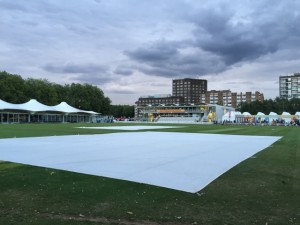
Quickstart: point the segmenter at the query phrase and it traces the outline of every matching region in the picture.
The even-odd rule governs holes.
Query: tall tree
[[[24,81],[21,76],[17,75],[13,75],[6,72],[7,71],[4,71],[0,72],[0,99],[1,99],[8,102],[15,103],[22,103],[28,100],[28,99],[24,93]]]
[[[32,99],[35,99],[40,102],[47,105],[53,105],[57,103],[57,94],[54,85],[47,80],[45,79],[34,79],[30,78],[26,80],[25,81],[25,92],[26,96]]]

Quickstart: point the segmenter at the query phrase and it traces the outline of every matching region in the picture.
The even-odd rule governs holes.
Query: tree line
[[[24,79],[19,75],[11,74],[5,71],[0,71],[0,98],[4,101],[17,104],[26,102],[31,99],[35,99],[44,104],[49,106],[58,104],[61,102],[66,102],[70,105],[76,108],[90,111],[94,111],[106,115],[134,117],[134,106],[121,106],[123,105],[115,106],[111,105],[111,100],[105,96],[102,90],[95,86],[88,84],[83,84],[75,83],[62,85],[50,82],[45,79],[34,79],[32,78]],[[123,115],[119,115],[120,113],[124,113]]]
[[[23,79],[20,75],[10,74],[5,71],[0,71],[0,99],[12,103],[23,103],[29,101],[30,99],[34,99],[48,106],[59,104],[61,102],[66,102],[76,108],[98,112],[107,115],[111,115],[115,117],[134,117],[134,106],[126,105],[111,105],[111,100],[105,96],[102,90],[95,86],[88,84],[83,84],[75,83],[62,85],[50,82],[45,79],[32,79],[34,78]],[[257,101],[252,102],[249,104],[245,102],[240,105],[237,110],[244,112],[248,112],[254,115],[260,112],[267,114],[271,112],[275,112],[278,114],[282,114],[282,112],[288,112],[293,115],[298,111],[300,111],[300,99],[296,98],[289,100],[276,97],[273,101],[272,99],[264,100],[263,102]]]
[[[263,102],[257,101],[252,102],[248,104],[248,103],[245,102],[241,104],[238,108],[239,111],[244,112],[248,112],[253,115],[255,115],[259,112],[265,113],[267,116],[270,112],[274,112],[280,115],[284,112],[288,112],[292,115],[295,115],[295,113],[300,111],[300,98],[296,98],[290,99],[290,100],[277,97],[273,101],[272,99],[264,100]]]

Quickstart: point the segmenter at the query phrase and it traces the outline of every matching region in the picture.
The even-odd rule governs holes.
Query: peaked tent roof
[[[52,111],[52,107],[50,106],[45,105],[41,103],[34,99],[29,100],[28,102],[20,104],[17,104],[19,110],[32,111],[30,112],[47,111]]]
[[[0,110],[7,109],[16,109],[17,108],[17,104],[15,104],[9,103],[0,99]]]
[[[96,114],[101,114],[91,111],[87,111],[78,109],[73,107],[69,105],[65,102],[61,102],[60,104],[53,106],[51,106],[45,105],[41,103],[34,99],[32,99],[25,103],[19,104],[15,104],[6,102],[0,99],[0,110],[6,110],[4,109],[13,110],[20,110],[32,112],[40,112],[53,111],[65,113],[77,113]]]
[[[82,110],[75,108],[71,106],[65,102],[61,102],[61,103],[57,105],[52,107],[53,109],[53,110],[62,112],[71,113],[87,113],[87,111]]]

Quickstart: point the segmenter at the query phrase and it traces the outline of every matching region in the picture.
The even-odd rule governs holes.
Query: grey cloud
[[[62,73],[79,74],[83,73],[86,74],[90,74],[105,73],[108,71],[108,67],[106,66],[99,65],[93,64],[80,65],[76,64],[68,64],[60,65],[52,64],[48,64],[44,66],[43,69],[49,72]]]
[[[111,76],[108,76],[108,74],[100,73],[96,73],[94,74],[80,74],[73,77],[73,79],[79,82],[88,83],[98,85],[102,85],[111,82],[111,81],[116,79]]]
[[[183,21],[194,25],[193,37],[189,40],[182,40],[181,43],[168,40],[158,41],[133,50],[128,50],[124,53],[131,59],[143,65],[139,67],[140,71],[150,75],[169,77],[185,75],[192,75],[217,73],[222,72],[234,66],[247,62],[251,62],[269,54],[273,54],[279,51],[286,49],[293,55],[292,59],[298,57],[291,52],[298,48],[300,41],[300,29],[297,22],[300,21],[300,4],[295,1],[279,1],[275,2],[271,1],[255,2],[249,1],[247,6],[235,6],[234,2],[229,6],[223,3],[219,5],[215,3],[201,7],[190,8],[191,15],[185,15],[181,14]],[[196,53],[188,54],[182,53],[190,47],[196,49]],[[251,10],[246,8],[248,5]]]
[[[167,42],[163,40],[164,41],[159,41],[154,43],[151,45],[144,47],[138,49],[133,51],[125,51],[124,53],[132,59],[142,62],[156,62],[164,60],[168,60],[178,53],[178,51],[175,45],[171,42]]]
[[[213,78],[215,74],[231,69],[234,74],[241,74],[240,80],[258,75],[272,79],[279,74],[283,74],[299,70],[298,62],[300,53],[300,1],[292,0],[241,0],[212,0],[194,1],[182,0],[168,1],[154,0],[150,1],[130,0],[123,1],[117,0],[106,1],[100,0],[45,1],[27,0],[0,0],[0,21],[1,33],[0,38],[1,64],[3,69],[12,68],[12,72],[17,73],[36,74],[44,72],[47,76],[66,75],[71,82],[78,81],[98,84],[124,82],[132,83],[130,79],[135,79],[135,75],[144,74],[169,78],[184,77],[198,77],[206,74]],[[238,66],[245,66],[244,70],[237,72]],[[50,63],[45,66],[45,62],[56,62],[60,63]],[[115,90],[121,86],[115,85]],[[73,62],[64,64],[60,62]],[[230,73],[224,73],[225,77]],[[152,79],[158,81],[157,77]]]
[[[130,58],[144,64],[136,67],[136,68],[146,74],[150,75],[168,77],[177,77],[189,75],[190,76],[197,76],[206,74],[210,72],[219,72],[224,70],[224,65],[220,61],[218,57],[213,55],[208,52],[202,51],[195,49],[193,53],[181,53],[186,49],[187,45],[182,43],[162,41],[157,42],[147,48],[141,48],[131,52],[126,52],[126,55]],[[155,52],[155,54],[151,53]]]
[[[237,81],[235,82],[227,82],[224,84],[233,85],[255,85],[255,82],[249,81],[242,81],[244,82],[240,81],[239,82]]]
[[[136,92],[136,90],[126,90],[120,89],[116,89],[112,91],[114,92],[112,93],[117,94],[135,94]]]
[[[265,46],[260,43],[256,43],[250,40],[247,40],[237,39],[235,40],[212,40],[208,42],[204,43],[201,43],[203,49],[221,56],[226,64],[230,66],[238,62],[255,59],[261,56],[266,54],[275,52],[278,48],[275,46]]]
[[[116,79],[110,74],[109,70],[109,67],[101,65],[93,64],[82,64],[84,65],[77,64],[73,64],[69,63],[69,64],[58,65],[54,64],[48,64],[42,68],[45,70],[52,73],[62,74],[66,74],[71,75],[72,79],[77,81],[79,82],[90,83],[98,85],[108,83],[113,80]]]
[[[197,46],[204,50],[208,51],[221,56],[227,65],[232,65],[238,62],[253,60],[265,55],[276,52],[284,45],[290,46],[289,39],[296,38],[297,42],[300,43],[299,30],[294,29],[294,25],[299,23],[299,14],[294,12],[299,10],[299,4],[294,5],[296,8],[285,7],[285,1],[281,7],[271,2],[267,2],[270,4],[264,4],[262,9],[258,9],[253,13],[245,16],[245,21],[239,18],[236,18],[236,13],[224,7],[221,9],[217,7],[209,9],[201,10],[199,13],[200,17],[195,16],[191,21],[196,25],[195,36],[197,40]],[[206,36],[202,35],[205,31]]]
[[[25,5],[19,4],[15,1],[3,1],[1,2],[0,3],[0,8],[9,10],[13,10],[14,12],[14,10],[21,11],[26,11],[26,3]]]
[[[114,71],[115,74],[124,75],[129,76],[127,75],[132,75],[134,71],[132,69],[121,66],[118,66]]]

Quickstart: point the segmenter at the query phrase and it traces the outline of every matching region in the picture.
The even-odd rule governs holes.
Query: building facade
[[[212,123],[215,122],[222,123],[222,117],[225,112],[232,111],[236,110],[232,107],[222,105],[208,104],[200,104],[198,105],[173,105],[167,106],[161,105],[155,106],[151,105],[147,106],[135,106],[135,110],[136,114],[135,116],[137,120],[142,121],[154,122],[158,122],[165,123],[163,122],[178,123],[187,123],[208,122]]]
[[[137,106],[158,105],[175,105],[184,104],[184,98],[181,96],[162,95],[153,95],[151,96],[141,96],[136,103]]]
[[[263,102],[264,100],[264,95],[261,93],[257,91],[253,93],[251,92],[247,92],[243,93],[243,92],[238,93],[236,92],[232,92],[229,90],[210,90],[212,91],[208,91],[204,94],[200,94],[200,101],[201,103],[212,104],[224,105],[236,108],[242,103],[245,102],[249,103],[255,101],[259,101]]]
[[[279,94],[280,98],[288,99],[289,100],[293,98],[300,98],[300,73],[295,73],[284,76],[280,76],[279,79]]]
[[[200,96],[201,94],[205,94],[207,91],[207,80],[199,79],[183,78],[185,79],[177,79],[173,80],[172,87],[172,95],[177,97],[181,95],[184,99],[184,104],[196,104],[200,103]]]

